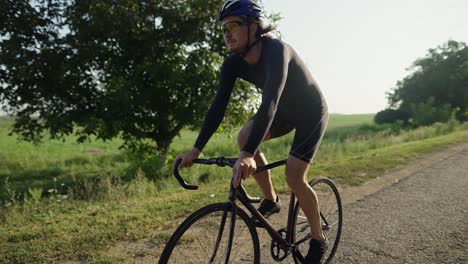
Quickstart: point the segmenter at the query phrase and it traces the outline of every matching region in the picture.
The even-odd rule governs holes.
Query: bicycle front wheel
[[[159,264],[212,263],[226,263],[226,255],[229,254],[229,263],[260,263],[259,246],[259,241],[255,226],[246,213],[241,208],[237,208],[233,236],[230,251],[228,252],[229,233],[232,225],[232,206],[228,203],[219,203],[209,205],[200,209],[187,218],[176,230],[168,242],[159,260]]]
[[[324,263],[330,263],[337,249],[341,235],[342,225],[342,206],[340,197],[337,189],[331,180],[324,178],[318,178],[311,181],[309,184],[317,195],[320,211],[320,216],[322,231],[327,239],[328,241],[328,249],[325,253],[323,260]],[[309,247],[309,241],[311,237],[311,229],[307,219],[303,211],[300,207],[298,202],[296,202],[293,222],[294,226],[294,241],[297,246],[297,248],[303,257],[306,257]]]

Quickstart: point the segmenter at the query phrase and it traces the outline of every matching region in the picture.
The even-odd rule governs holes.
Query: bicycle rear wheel
[[[229,233],[231,228],[232,206],[228,203],[219,203],[209,205],[198,210],[186,219],[176,230],[168,242],[159,260],[159,264],[197,263],[225,263],[229,238]],[[237,208],[235,225],[229,260],[229,263],[253,263],[258,264],[260,261],[258,236],[254,225],[247,215],[241,208]]]
[[[324,178],[319,178],[311,181],[309,184],[317,194],[320,210],[322,230],[328,241],[328,249],[324,256],[323,261],[325,263],[330,263],[337,249],[341,235],[342,225],[342,206],[340,197],[337,189],[331,180]],[[310,230],[310,226],[305,215],[300,207],[298,202],[296,202],[293,222],[294,226],[294,240],[301,255],[305,257],[307,254],[309,247],[309,241],[311,237]]]

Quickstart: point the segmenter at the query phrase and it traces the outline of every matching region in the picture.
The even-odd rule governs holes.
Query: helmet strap
[[[241,57],[245,57],[249,51],[253,46],[259,42],[260,38],[255,37],[257,38],[255,40],[251,45],[250,42],[250,27],[251,23],[249,20],[247,27],[248,25],[248,35],[246,47],[243,49],[245,50],[239,53]]]

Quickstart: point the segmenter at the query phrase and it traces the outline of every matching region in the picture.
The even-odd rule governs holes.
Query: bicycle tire
[[[225,263],[224,259],[227,251],[227,242],[229,239],[229,230],[231,226],[232,207],[230,203],[216,203],[204,207],[198,210],[188,217],[175,231],[167,243],[165,248],[160,257],[159,264],[196,263]],[[260,249],[258,235],[254,224],[247,214],[241,208],[237,207],[234,235],[230,254],[229,263],[249,263],[260,264]],[[223,215],[227,211],[228,213],[221,239],[217,250],[210,250],[216,248],[217,240]],[[202,240],[197,243],[193,240]],[[214,255],[216,256],[214,259],[210,260]],[[250,235],[250,238],[246,237]]]
[[[338,190],[332,181],[326,178],[317,178],[308,183],[313,188],[317,195],[321,214],[321,223],[322,229],[328,241],[328,249],[325,254],[323,259],[323,263],[330,263],[337,250],[341,235],[343,220],[343,216],[341,199]],[[310,237],[310,226],[297,201],[295,205],[293,216],[294,235],[293,240],[294,243],[298,243],[297,248],[303,257],[307,255]],[[300,261],[293,255],[293,256],[298,263]],[[327,197],[332,198],[327,202]]]

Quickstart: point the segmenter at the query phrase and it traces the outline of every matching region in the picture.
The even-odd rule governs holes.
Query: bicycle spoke
[[[237,250],[233,256],[232,256],[232,260],[234,260],[234,262],[237,258],[238,253],[239,255],[240,250]],[[240,237],[242,236],[238,235],[237,235],[235,239],[233,239],[233,248],[234,246],[235,245],[236,245],[239,238]],[[239,234],[243,234],[243,230],[245,230],[245,226],[241,226],[243,227],[241,228]],[[232,254],[232,252],[230,253]]]
[[[202,245],[204,244],[200,242],[202,241],[196,240],[200,246],[203,250],[206,256],[207,254],[208,256],[208,252],[206,247]],[[190,231],[193,235],[194,236],[196,235],[193,230],[190,230]],[[198,251],[195,252],[199,253]]]
[[[334,209],[334,210],[326,214],[325,217],[327,218],[331,215],[337,212],[338,210],[339,209]]]
[[[310,226],[309,226],[308,222],[304,222],[307,224],[302,226],[301,227],[298,232],[297,230],[296,232],[296,236],[297,236],[304,233],[304,232],[308,232],[306,231],[310,230]]]

